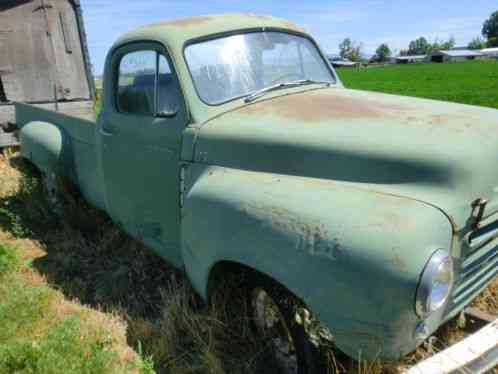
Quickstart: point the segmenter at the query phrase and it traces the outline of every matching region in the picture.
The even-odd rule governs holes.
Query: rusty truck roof
[[[140,40],[156,40],[162,42],[172,48],[182,48],[187,41],[205,36],[246,29],[259,29],[270,28],[290,30],[306,34],[305,30],[286,20],[270,16],[251,14],[223,14],[221,15],[209,15],[175,19],[170,21],[158,22],[148,25],[140,27],[125,34],[116,41],[114,47],[130,42]]]

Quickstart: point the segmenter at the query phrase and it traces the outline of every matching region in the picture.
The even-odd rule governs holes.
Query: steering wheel
[[[281,83],[286,83],[286,80],[283,79],[290,78],[297,78],[292,80],[294,80],[303,79],[301,75],[297,73],[287,73],[289,74],[285,74],[276,79],[272,80],[269,84],[270,85],[276,84],[277,82],[282,81]]]

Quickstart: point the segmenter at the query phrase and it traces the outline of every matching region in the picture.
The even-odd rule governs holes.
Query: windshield
[[[253,32],[249,33],[234,35],[202,42],[190,45],[185,49],[185,56],[195,85],[201,99],[205,102],[212,105],[219,104],[237,98],[243,97],[269,86],[281,83],[286,83],[301,80],[335,83],[335,78],[315,46],[308,38],[282,32]]]

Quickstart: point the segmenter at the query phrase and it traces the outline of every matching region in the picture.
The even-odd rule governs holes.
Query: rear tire
[[[64,196],[64,192],[62,188],[62,183],[61,179],[58,175],[53,172],[49,172],[45,173],[42,173],[41,177],[42,181],[45,198],[47,202],[48,208],[52,214],[58,218],[62,218],[64,214],[65,207],[66,201]]]
[[[271,355],[283,374],[317,374],[328,373],[327,367],[328,361],[327,353],[311,341],[302,323],[298,323],[300,311],[306,310],[303,305],[295,296],[272,280],[259,277],[251,282],[247,290],[247,310],[255,328],[262,337],[271,351]]]

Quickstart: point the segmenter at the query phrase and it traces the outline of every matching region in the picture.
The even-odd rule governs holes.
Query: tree
[[[432,44],[428,42],[426,38],[422,37],[410,42],[408,50],[402,50],[400,55],[423,55],[428,54],[434,51],[441,50],[448,50],[454,48],[456,42],[453,36],[446,41],[440,41],[437,37]]]
[[[472,50],[478,50],[486,48],[486,42],[483,38],[479,37],[475,37],[468,45],[468,48]]]
[[[391,57],[392,53],[389,47],[386,43],[382,43],[377,49],[374,56],[373,56],[372,60],[376,62],[385,62]]]
[[[492,13],[488,20],[485,21],[483,26],[482,33],[487,39],[489,47],[493,47],[498,46],[498,11],[494,11],[496,12]]]
[[[353,41],[349,38],[345,38],[339,45],[340,55],[343,59],[348,59],[352,61],[359,62],[361,59],[362,55],[361,51],[362,47],[361,44],[359,44]]]
[[[353,44],[352,40],[349,38],[345,38],[339,45],[340,56],[344,59],[348,57],[347,56],[350,52],[352,48]]]
[[[422,37],[410,42],[409,47],[407,53],[409,55],[420,55],[427,54],[431,51],[432,47],[430,43],[428,42],[426,38]]]
[[[444,50],[449,50],[455,47],[456,42],[454,37],[452,35],[449,40],[445,42],[443,42],[439,44],[439,48],[436,48],[436,45],[437,41],[433,44],[432,49],[433,50],[441,49]]]

